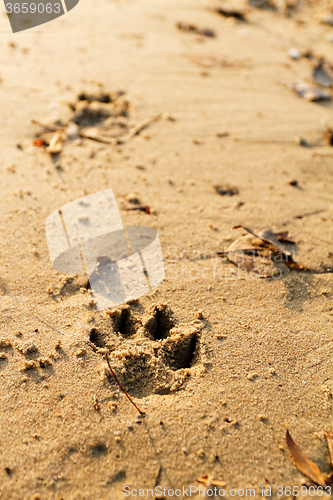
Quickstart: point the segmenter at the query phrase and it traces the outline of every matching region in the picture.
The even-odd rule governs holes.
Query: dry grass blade
[[[325,66],[323,62],[321,62],[313,68],[312,74],[312,78],[314,82],[323,87],[330,88],[332,88],[333,83],[333,79],[329,71]]]
[[[292,438],[288,430],[286,432],[286,442],[294,464],[298,470],[317,484],[325,488],[326,484],[325,479],[317,465],[314,464],[297,445]]]
[[[157,121],[161,119],[162,118],[162,114],[159,114],[154,117],[145,121],[138,125],[134,127],[133,128],[130,133],[128,137],[128,139],[132,139],[134,137],[138,135],[152,123]]]
[[[109,359],[108,354],[105,354],[106,360],[111,373],[116,382],[124,394],[131,403],[137,410],[141,415],[145,415],[145,413],[139,409],[139,408],[132,399],[127,392],[123,387],[117,377],[112,367],[111,366]]]
[[[331,471],[326,477],[326,484],[328,485],[332,485],[333,483],[333,471]]]

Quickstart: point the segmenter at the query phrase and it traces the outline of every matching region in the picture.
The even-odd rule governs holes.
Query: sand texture
[[[272,487],[272,498],[294,498],[290,495],[277,496],[277,486],[313,485],[293,464],[285,440],[286,424],[294,440],[326,476],[332,469],[324,432],[333,432],[333,205],[333,148],[329,128],[333,127],[330,75],[333,58],[333,27],[319,21],[329,14],[330,2],[300,1],[297,6],[259,8],[239,0],[82,0],[68,15],[26,32],[12,34],[4,9],[0,18],[0,117],[1,244],[0,249],[0,498],[4,500],[121,500],[125,485],[133,489],[199,487],[197,479],[206,476],[227,484],[224,490],[254,488],[259,498],[263,487]],[[149,226],[157,230],[164,256],[165,279],[157,289],[136,300],[99,312],[85,273],[62,274],[51,267],[44,223],[50,214],[72,200],[112,187],[124,226]],[[247,231],[233,226],[246,226],[257,235],[262,231],[286,232],[291,242],[280,243],[309,271],[296,269],[283,262],[274,263],[280,274],[266,279],[239,267],[221,254]],[[141,417],[120,390],[107,365],[105,353],[124,387],[145,415]],[[221,7],[237,9],[245,19],[214,12]],[[252,235],[246,243],[267,250],[260,239]],[[325,85],[312,82],[312,71]],[[317,101],[319,90],[330,98]],[[317,68],[322,57],[326,68]]]

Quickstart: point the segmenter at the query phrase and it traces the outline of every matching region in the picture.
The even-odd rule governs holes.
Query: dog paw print
[[[170,307],[164,304],[156,304],[147,313],[139,303],[130,304],[111,312],[108,320],[103,320],[89,329],[89,338],[91,347],[98,353],[103,354],[106,348],[110,355],[115,371],[121,382],[131,394],[137,397],[145,397],[152,393],[159,394],[168,394],[180,389],[186,381],[202,363],[203,351],[201,343],[201,328],[191,325],[180,325]],[[114,383],[111,374],[108,378],[110,383]]]

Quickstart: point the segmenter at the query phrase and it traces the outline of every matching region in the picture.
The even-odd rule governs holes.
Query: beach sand
[[[305,2],[286,13],[251,7],[241,2],[173,0],[83,1],[65,16],[30,31],[12,34],[4,11],[0,19],[0,67],[1,125],[0,129],[1,229],[0,289],[1,295],[0,382],[1,386],[0,495],[3,500],[117,500],[125,498],[123,489],[167,488],[162,497],[173,498],[171,490],[200,486],[197,479],[208,475],[226,484],[225,493],[253,488],[259,498],[263,488],[272,487],[272,498],[293,498],[284,493],[278,497],[278,487],[313,484],[294,467],[285,440],[286,424],[296,442],[326,475],[331,469],[324,431],[333,431],[332,305],[333,283],[333,149],[325,140],[325,129],[333,125],[331,101],[310,102],[296,95],[288,85],[311,77],[310,58],[291,59],[288,50],[309,51],[333,63],[332,27],[317,22],[329,2]],[[124,225],[146,225],[157,229],[162,247],[166,278],[156,290],[127,305],[99,312],[85,275],[65,275],[52,269],[43,225],[50,214],[72,200],[112,187]],[[128,103],[127,126],[134,127],[161,114],[160,118],[122,144],[111,145],[87,139],[66,142],[56,159],[32,142],[42,128],[30,120],[48,124],[69,119],[80,92],[100,91],[121,92]],[[256,232],[266,229],[288,232],[296,244],[288,246],[310,273],[284,268],[281,279],[260,279],[215,254],[246,232],[234,225],[244,225]],[[108,370],[104,352],[110,352],[110,361],[121,382],[146,416],[141,417],[121,392]],[[227,5],[245,10],[246,21],[221,16],[212,9]],[[126,210],[126,197],[133,192],[152,213]],[[176,28],[177,21],[215,31],[215,38]],[[220,195],[213,186],[227,184],[238,187],[238,195]]]

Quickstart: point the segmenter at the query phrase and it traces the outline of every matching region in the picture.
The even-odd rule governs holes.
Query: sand
[[[1,297],[0,374],[1,392],[0,497],[5,500],[93,500],[126,498],[123,492],[147,488],[166,487],[162,497],[173,498],[171,490],[199,487],[198,478],[208,475],[226,483],[225,496],[244,497],[239,491],[254,487],[257,497],[271,485],[273,498],[293,498],[286,493],[278,497],[278,487],[312,485],[293,465],[285,441],[286,423],[295,441],[326,474],[332,470],[323,431],[333,431],[332,307],[333,227],[333,149],[324,139],[325,129],[332,125],[332,102],[311,103],[295,94],[288,86],[297,80],[309,80],[311,71],[307,57],[295,61],[288,56],[289,49],[310,50],[332,62],[332,28],[317,21],[328,2],[304,2],[286,14],[253,8],[238,1],[228,3],[246,9],[247,22],[224,18],[210,9],[228,4],[222,1],[158,0],[82,1],[69,14],[33,30],[12,35],[5,12],[1,15],[0,94],[2,103],[0,135],[1,223],[0,285]],[[112,187],[125,225],[148,225],[158,230],[167,276],[158,289],[135,302],[107,311],[98,311],[85,275],[65,275],[52,269],[43,226],[48,215],[70,201]],[[129,106],[127,124],[131,128],[161,114],[161,118],[121,145],[105,144],[87,139],[66,143],[57,159],[32,143],[41,126],[31,124],[32,119],[49,124],[72,116],[67,103],[75,103],[80,92],[96,92],[103,87],[105,92],[123,91]],[[282,279],[259,279],[215,254],[244,233],[242,229],[231,230],[234,225],[288,232],[295,242],[296,259],[311,270],[301,273],[284,267]],[[105,362],[106,351],[121,382],[146,416],[141,417],[118,388]],[[216,31],[216,38],[176,29],[177,21]],[[151,213],[125,210],[129,193],[151,208]],[[232,196],[218,194],[213,186],[227,183],[240,191]]]

